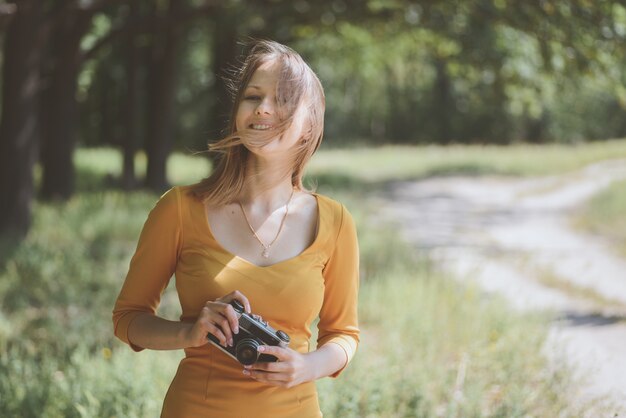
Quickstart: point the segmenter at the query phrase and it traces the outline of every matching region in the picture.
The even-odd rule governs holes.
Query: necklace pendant
[[[240,200],[238,203],[243,215],[253,235],[259,243],[264,249],[262,252],[262,257],[267,259],[269,256],[269,252],[270,248],[278,238],[282,230],[289,212],[289,205],[293,199],[295,189],[292,189],[290,197],[285,206],[285,213],[282,218],[281,222],[275,237],[269,244],[266,244],[261,240],[252,226],[248,218],[244,208]]]

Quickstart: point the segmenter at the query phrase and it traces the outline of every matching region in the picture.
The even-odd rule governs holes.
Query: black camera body
[[[250,314],[246,313],[242,304],[238,300],[234,300],[229,303],[234,309],[238,317],[239,330],[238,334],[233,334],[233,345],[225,347],[219,343],[218,339],[210,333],[207,336],[208,340],[218,348],[239,362],[244,365],[250,365],[256,362],[274,362],[278,360],[275,356],[258,352],[258,347],[262,345],[287,347],[291,338],[284,332],[273,328],[258,315]]]

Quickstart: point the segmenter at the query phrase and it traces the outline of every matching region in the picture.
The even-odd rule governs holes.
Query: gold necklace
[[[238,202],[245,219],[253,235],[261,245],[263,248],[262,256],[265,258],[269,258],[269,251],[271,247],[277,240],[282,230],[289,211],[289,205],[293,197],[294,190],[293,188],[289,199],[286,204],[286,210],[280,225],[277,233],[274,239],[268,244],[266,244],[261,240],[252,226],[247,216],[243,206],[240,201]]]

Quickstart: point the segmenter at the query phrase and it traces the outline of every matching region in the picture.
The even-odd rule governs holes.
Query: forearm
[[[193,324],[169,320],[146,313],[136,317],[129,325],[128,330],[128,338],[133,344],[144,348],[158,350],[172,350],[185,348],[189,346],[188,340],[188,336]]]
[[[338,344],[332,343],[327,343],[318,349],[307,354],[312,366],[312,380],[316,380],[325,377],[329,376],[341,369],[345,366],[348,359],[344,350]]]

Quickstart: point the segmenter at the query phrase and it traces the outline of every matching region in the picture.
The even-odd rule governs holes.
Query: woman
[[[229,136],[210,147],[223,154],[211,176],[194,186],[175,187],[163,195],[149,215],[113,312],[115,335],[138,351],[146,348],[159,350],[184,349],[186,354],[168,391],[161,417],[321,417],[314,380],[327,376],[335,377],[344,369],[356,350],[359,332],[357,323],[358,249],[354,221],[344,206],[329,198],[306,190],[301,183],[304,168],[322,140],[325,99],[320,80],[296,52],[271,40],[254,42],[236,81]],[[288,347],[261,345],[258,352],[276,356],[277,362],[258,362],[245,367],[207,340],[212,335],[225,347],[231,347],[239,326],[236,313],[230,303],[237,299],[248,313],[258,314],[274,328],[286,332],[291,338]],[[169,321],[154,314],[172,273],[176,275],[176,286],[182,309],[181,321]],[[309,348],[310,324],[319,316],[317,349]]]

